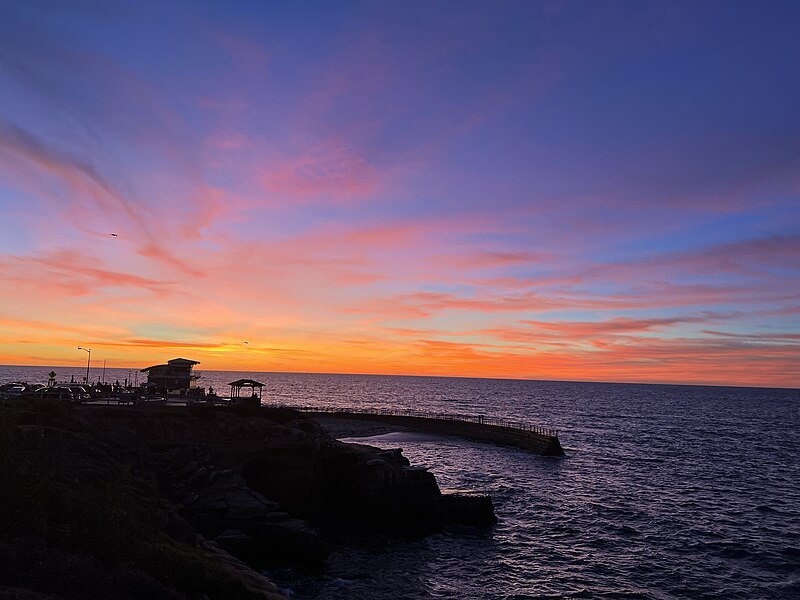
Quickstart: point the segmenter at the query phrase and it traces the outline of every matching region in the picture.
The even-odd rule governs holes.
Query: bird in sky
[[[113,237],[118,237],[118,234],[114,233],[109,234]]]

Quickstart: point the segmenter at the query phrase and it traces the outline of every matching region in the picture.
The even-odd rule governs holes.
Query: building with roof
[[[250,407],[257,407],[261,405],[262,389],[265,384],[249,379],[241,379],[230,383],[231,389],[230,399],[232,403]],[[251,389],[250,395],[241,395],[242,389]]]
[[[196,387],[199,376],[192,373],[193,366],[200,362],[181,358],[169,360],[166,364],[155,365],[141,370],[141,372],[146,373],[148,377],[147,384],[148,388],[153,388],[160,393],[185,395],[189,389]]]

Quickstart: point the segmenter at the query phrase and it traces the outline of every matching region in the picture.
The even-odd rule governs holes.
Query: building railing
[[[334,407],[281,405],[282,408],[287,408],[303,412],[311,412],[333,414],[340,413],[385,416],[413,417],[456,422],[465,422],[506,428],[522,432],[527,432],[550,437],[558,438],[558,430],[542,427],[528,423],[482,415],[467,415],[421,411],[410,409],[392,409],[348,408]]]

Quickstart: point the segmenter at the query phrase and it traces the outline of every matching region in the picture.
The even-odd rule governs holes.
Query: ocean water
[[[291,586],[295,598],[344,599],[454,598],[459,599],[597,598],[800,599],[800,391],[738,388],[378,376],[202,372],[201,383],[226,393],[226,383],[244,376],[263,381],[265,402],[301,405],[408,408],[467,414],[486,414],[522,420],[557,429],[568,457],[547,459],[527,452],[454,438],[395,433],[368,440],[379,447],[402,447],[413,464],[429,465],[443,488],[481,491],[491,494],[500,522],[492,530],[447,532],[418,540],[380,540],[341,547],[332,554],[326,574]],[[49,368],[0,367],[0,380],[44,381]],[[82,369],[57,369],[60,379],[83,375]],[[105,377],[123,380],[128,371],[108,371]]]

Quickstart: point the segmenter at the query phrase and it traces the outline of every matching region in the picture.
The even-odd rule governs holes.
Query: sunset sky
[[[2,2],[0,18],[0,364],[81,365],[87,358],[77,345],[93,348],[92,361],[139,368],[179,356],[200,360],[202,369],[409,374],[800,387],[800,2],[607,2]]]

